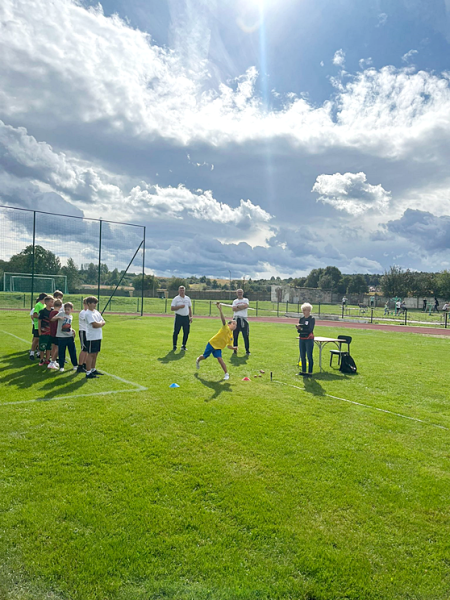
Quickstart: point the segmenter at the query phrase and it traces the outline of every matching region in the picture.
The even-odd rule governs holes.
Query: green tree
[[[169,292],[178,292],[178,288],[183,285],[187,290],[189,289],[189,285],[187,284],[186,280],[181,278],[174,277],[169,280],[168,284],[168,288]]]
[[[306,279],[305,283],[305,287],[313,288],[317,288],[320,277],[322,275],[323,269],[319,268],[317,269],[313,269],[309,274]]]
[[[300,278],[296,278],[292,279],[291,285],[294,287],[305,287],[306,277],[298,277]]]
[[[34,255],[34,272],[37,274],[58,274],[61,270],[61,263],[59,258],[52,252],[39,245],[36,245]],[[11,257],[8,268],[10,272],[23,273],[31,273],[33,269],[33,246],[29,245],[19,253]]]
[[[332,290],[334,282],[331,276],[324,273],[320,276],[318,283],[318,287],[323,290]]]
[[[118,284],[120,280],[120,276],[119,272],[117,268],[115,268],[109,275],[108,279],[108,283],[111,285],[116,285]]]
[[[97,283],[98,281],[98,266],[91,262],[87,266],[86,274],[85,275],[85,282],[92,285]]]
[[[402,297],[407,296],[410,289],[411,279],[410,274],[405,272],[402,268],[394,265],[389,268],[389,271],[386,271],[381,281],[381,287],[384,295],[388,297],[395,297],[397,296]]]
[[[363,275],[357,274],[352,277],[347,289],[349,294],[362,294],[368,292],[368,286],[366,281]]]
[[[332,281],[332,285],[330,289],[337,290],[337,288],[342,276],[341,272],[337,267],[333,266],[327,266],[323,271],[323,275],[326,276],[330,277]]]
[[[444,270],[436,275],[436,281],[435,279],[436,287],[436,293],[445,298],[450,298],[450,271]],[[429,295],[434,292],[423,293],[424,296]]]
[[[61,271],[67,278],[67,284],[69,293],[74,293],[78,286],[79,286],[80,280],[78,268],[73,259],[69,258],[66,265],[62,267]]]
[[[340,294],[344,295],[348,292],[348,288],[350,284],[352,277],[353,276],[347,275],[343,275],[338,284],[337,288],[337,292]]]
[[[211,285],[212,289],[216,290],[217,289],[220,287],[216,279],[213,280]]]
[[[151,274],[147,274],[149,275],[144,275],[144,290],[157,290],[159,286],[159,282],[157,278]],[[138,291],[142,289],[142,274],[141,274],[133,278],[132,283],[135,290]]]

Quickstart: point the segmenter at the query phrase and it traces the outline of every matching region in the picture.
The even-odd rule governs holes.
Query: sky
[[[439,271],[450,267],[450,0],[136,0],[73,1],[64,0],[2,0],[0,10],[0,204],[146,225],[146,272],[162,275],[229,277],[297,277],[307,274],[311,269],[334,264],[344,273],[381,273],[393,264],[414,270]],[[88,244],[91,225],[53,229],[53,241],[64,258],[76,247],[76,261],[95,259],[95,247]],[[116,265],[126,265],[136,244],[136,231],[129,235],[110,232],[109,260]],[[2,231],[13,231],[22,240],[29,234],[29,223],[8,223],[3,211]],[[4,255],[16,251],[17,243],[2,245]]]

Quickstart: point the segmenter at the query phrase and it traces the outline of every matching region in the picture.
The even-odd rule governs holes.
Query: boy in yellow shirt
[[[228,380],[229,376],[226,366],[222,358],[222,350],[226,347],[232,350],[237,350],[237,347],[233,346],[233,332],[236,328],[237,325],[235,321],[231,320],[227,323],[223,315],[222,310],[221,303],[217,301],[217,306],[219,310],[222,322],[222,326],[218,333],[210,339],[206,346],[204,353],[196,359],[196,366],[199,370],[201,361],[207,359],[211,354],[217,359],[225,374],[224,380]]]

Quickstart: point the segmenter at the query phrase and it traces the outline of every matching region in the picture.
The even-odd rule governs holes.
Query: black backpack
[[[341,357],[340,371],[343,373],[355,374],[357,371],[356,363],[350,354],[343,354]]]

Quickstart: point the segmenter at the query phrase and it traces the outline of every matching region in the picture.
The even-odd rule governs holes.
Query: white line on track
[[[338,397],[328,394],[321,394],[321,396],[325,396],[334,399],[349,403],[355,405],[374,410],[395,416],[410,420],[431,426],[449,431],[449,428],[441,425],[429,422],[423,420],[398,413],[384,409],[350,400],[344,398]],[[274,383],[276,383],[297,389],[306,393],[308,393],[305,389],[295,385],[282,382],[277,380],[273,380]]]
[[[134,386],[134,388],[130,389],[107,391],[98,392],[83,394],[77,394],[58,396],[49,397],[5,403],[0,406],[4,407],[12,405],[17,405],[36,402],[45,402],[55,400],[64,400],[83,397],[88,397],[108,395],[146,391],[147,388],[139,384],[132,382],[110,373],[103,371],[105,375],[115,379],[123,383]],[[7,331],[1,330],[1,332],[29,345],[29,342]]]

